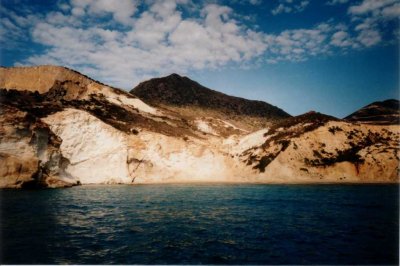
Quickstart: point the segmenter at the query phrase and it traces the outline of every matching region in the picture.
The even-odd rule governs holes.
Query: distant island
[[[65,187],[82,184],[126,184],[212,182],[267,183],[399,183],[400,121],[399,101],[395,99],[370,104],[342,119],[311,111],[302,115],[293,117],[281,109],[265,102],[249,100],[231,96],[209,89],[188,78],[175,74],[142,82],[129,92],[108,86],[68,68],[57,66],[36,66],[32,67],[0,67],[0,162],[0,188]]]

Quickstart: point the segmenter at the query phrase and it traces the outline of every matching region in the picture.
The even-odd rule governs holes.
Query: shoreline
[[[156,182],[150,183],[116,184],[84,184],[72,186],[70,187],[88,187],[105,186],[103,187],[110,186],[152,186],[156,185],[171,186],[186,186],[184,185],[191,186],[191,185],[198,186],[217,186],[224,185],[229,186],[252,185],[313,185],[396,185],[400,186],[400,182],[285,182],[287,183],[279,182],[223,182],[219,181],[213,182],[207,181],[205,182]]]
[[[54,189],[66,189],[76,187],[104,187],[141,186],[182,186],[243,186],[247,185],[256,186],[258,185],[263,186],[267,185],[278,186],[328,186],[341,185],[346,186],[357,185],[361,186],[368,185],[396,185],[400,187],[400,181],[394,182],[353,182],[235,182],[215,181],[216,182],[209,181],[199,182],[163,182],[141,183],[123,184],[125,183],[115,184],[94,184],[84,184],[67,186],[57,187],[38,187],[32,188],[0,187],[0,191],[3,190],[31,190]]]

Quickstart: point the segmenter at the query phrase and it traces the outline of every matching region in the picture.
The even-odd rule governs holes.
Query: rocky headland
[[[211,90],[187,78],[176,74],[143,82],[133,89],[131,93],[108,86],[70,69],[56,66],[0,68],[0,187],[6,188],[37,187],[62,187],[80,184],[128,184],[196,182],[317,183],[383,183],[399,181],[399,149],[400,133],[398,99],[370,104],[342,120],[315,112],[293,117],[281,109],[264,102],[242,99]]]

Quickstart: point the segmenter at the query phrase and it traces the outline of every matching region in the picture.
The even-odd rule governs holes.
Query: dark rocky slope
[[[152,79],[141,83],[130,92],[149,104],[157,105],[161,104],[169,106],[182,107],[199,107],[205,109],[209,109],[218,111],[227,115],[236,116],[244,116],[259,117],[267,119],[271,121],[277,121],[291,116],[281,109],[265,102],[261,101],[257,101],[231,96],[209,89],[190,79],[176,74],[172,74],[166,77]]]
[[[380,101],[374,102],[360,109],[346,117],[344,119],[349,121],[376,124],[399,124],[400,120],[400,107],[399,100],[395,99],[388,99],[390,100]]]

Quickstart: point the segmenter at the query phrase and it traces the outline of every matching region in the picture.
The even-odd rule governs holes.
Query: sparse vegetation
[[[268,148],[273,141],[277,142],[283,139],[289,139],[293,138],[298,137],[306,133],[314,130],[322,126],[326,123],[330,121],[336,121],[339,119],[329,116],[325,115],[315,112],[310,112],[303,115],[298,116],[286,119],[279,123],[273,125],[267,134],[264,134],[264,136],[272,136],[263,144],[263,148]]]
[[[271,153],[269,153],[265,155],[259,159],[257,164],[253,167],[253,169],[257,169],[261,172],[265,172],[265,168],[282,152],[285,151],[290,144],[292,142],[289,140],[282,140],[278,141],[278,143],[280,145],[280,149],[278,151]],[[254,163],[254,161],[257,161],[257,156],[251,155],[250,156],[248,161],[248,165],[250,165]]]
[[[279,153],[275,155],[268,155],[261,157],[261,158],[256,166],[253,167],[253,169],[257,169],[261,172],[265,172],[265,168],[272,162]]]
[[[320,155],[321,154],[317,152],[318,155],[316,159],[311,159],[305,158],[304,160],[305,164],[310,166],[317,167],[324,167],[332,165],[336,163],[347,161],[355,164],[359,164],[365,161],[363,160],[359,154],[358,155],[359,148],[351,147],[351,148],[343,150],[339,150],[336,156],[324,157]]]
[[[329,127],[328,131],[334,135],[335,135],[336,132],[343,131],[340,127],[336,126],[331,126],[333,127]]]
[[[66,89],[62,87],[69,82],[67,81],[63,82],[57,82],[47,93],[39,94],[36,92],[0,89],[0,99],[2,104],[12,106],[29,113],[38,118],[45,117],[54,113],[61,111],[65,108],[74,108],[87,111],[101,120],[119,130],[130,133],[132,127],[137,125],[150,131],[157,132],[170,136],[183,136],[187,135],[197,137],[181,122],[176,128],[165,122],[158,122],[142,115],[135,109],[128,110],[122,107],[109,102],[104,97],[104,95],[91,95],[89,100],[73,99],[65,99]],[[164,119],[168,119],[166,116]]]
[[[347,161],[352,163],[357,166],[365,161],[358,153],[361,150],[374,145],[378,145],[382,144],[389,145],[390,138],[382,135],[378,133],[369,131],[368,134],[363,136],[359,130],[352,130],[348,135],[348,139],[351,140],[355,139],[357,141],[348,141],[349,148],[342,150],[335,148],[336,154],[326,152],[323,150],[320,152],[316,150],[313,150],[314,159],[305,158],[304,160],[305,164],[310,166],[317,167],[324,167],[332,165],[336,163]],[[386,148],[384,150],[380,152],[386,152]]]

